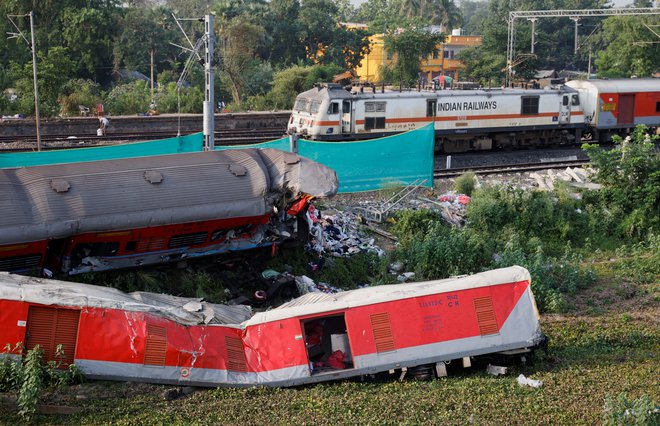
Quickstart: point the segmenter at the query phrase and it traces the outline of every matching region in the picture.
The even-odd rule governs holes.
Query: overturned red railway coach
[[[414,367],[443,370],[446,362],[462,359],[465,364],[473,357],[490,354],[519,354],[529,352],[545,342],[531,288],[530,275],[526,269],[516,266],[463,277],[436,281],[371,287],[335,294],[309,293],[269,311],[252,314],[249,307],[214,305],[198,300],[148,293],[122,293],[116,289],[0,273],[0,345],[15,345],[22,341],[27,349],[40,345],[47,359],[52,359],[57,344],[62,344],[66,363],[74,362],[89,378],[141,381],[202,386],[292,386],[390,371],[405,371]],[[18,359],[19,354],[4,353]]]
[[[38,272],[43,268],[73,274],[178,261],[182,259],[270,245],[293,233],[294,220],[285,213],[286,203],[300,197],[325,197],[334,195],[339,187],[334,170],[298,155],[272,149],[246,149],[170,155],[8,169],[0,169],[0,191],[3,195],[0,208],[0,270],[19,272]]]

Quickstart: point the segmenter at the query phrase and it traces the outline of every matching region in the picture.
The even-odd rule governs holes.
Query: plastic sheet
[[[5,153],[0,153],[0,168],[12,168],[59,164],[141,157],[202,151],[203,142],[203,133],[197,133],[189,135],[159,140],[106,146],[81,148],[52,151]]]
[[[389,137],[353,142],[317,142],[302,139],[298,141],[298,154],[323,164],[335,170],[339,179],[339,192],[345,193],[377,190],[393,186],[409,185],[420,179],[427,179],[424,186],[431,187],[433,183],[433,163],[434,125],[430,124],[419,129]]]
[[[290,142],[289,137],[283,137],[283,138],[271,141],[256,144],[242,145],[216,145],[214,150],[240,149],[253,148],[271,148],[280,150],[285,151],[290,151]],[[222,143],[222,139],[216,141],[216,143]]]

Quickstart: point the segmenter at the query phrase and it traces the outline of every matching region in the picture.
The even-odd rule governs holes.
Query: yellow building
[[[456,58],[459,52],[468,47],[479,45],[481,44],[481,36],[467,36],[455,34],[461,30],[455,30],[453,35],[447,36],[445,42],[438,45],[435,51],[422,61],[421,69],[425,76],[427,81],[431,81],[434,77],[442,75],[449,76],[458,81],[460,69],[464,68],[464,64]],[[362,61],[360,66],[355,70],[359,79],[364,81],[377,82],[379,79],[379,69],[385,65],[393,65],[396,60],[396,55],[391,55],[386,52],[384,45],[384,34],[378,34],[369,37],[371,51]]]

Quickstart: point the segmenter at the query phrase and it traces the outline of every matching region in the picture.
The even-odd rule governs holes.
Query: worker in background
[[[104,116],[100,116],[99,119],[99,128],[97,132],[98,137],[99,136],[105,136],[107,132],[107,128],[108,128],[110,124],[108,119]]]

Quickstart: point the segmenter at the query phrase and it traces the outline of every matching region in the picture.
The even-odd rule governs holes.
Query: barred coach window
[[[526,115],[534,115],[538,114],[539,110],[539,96],[523,96],[521,99],[522,105],[521,114]]]

